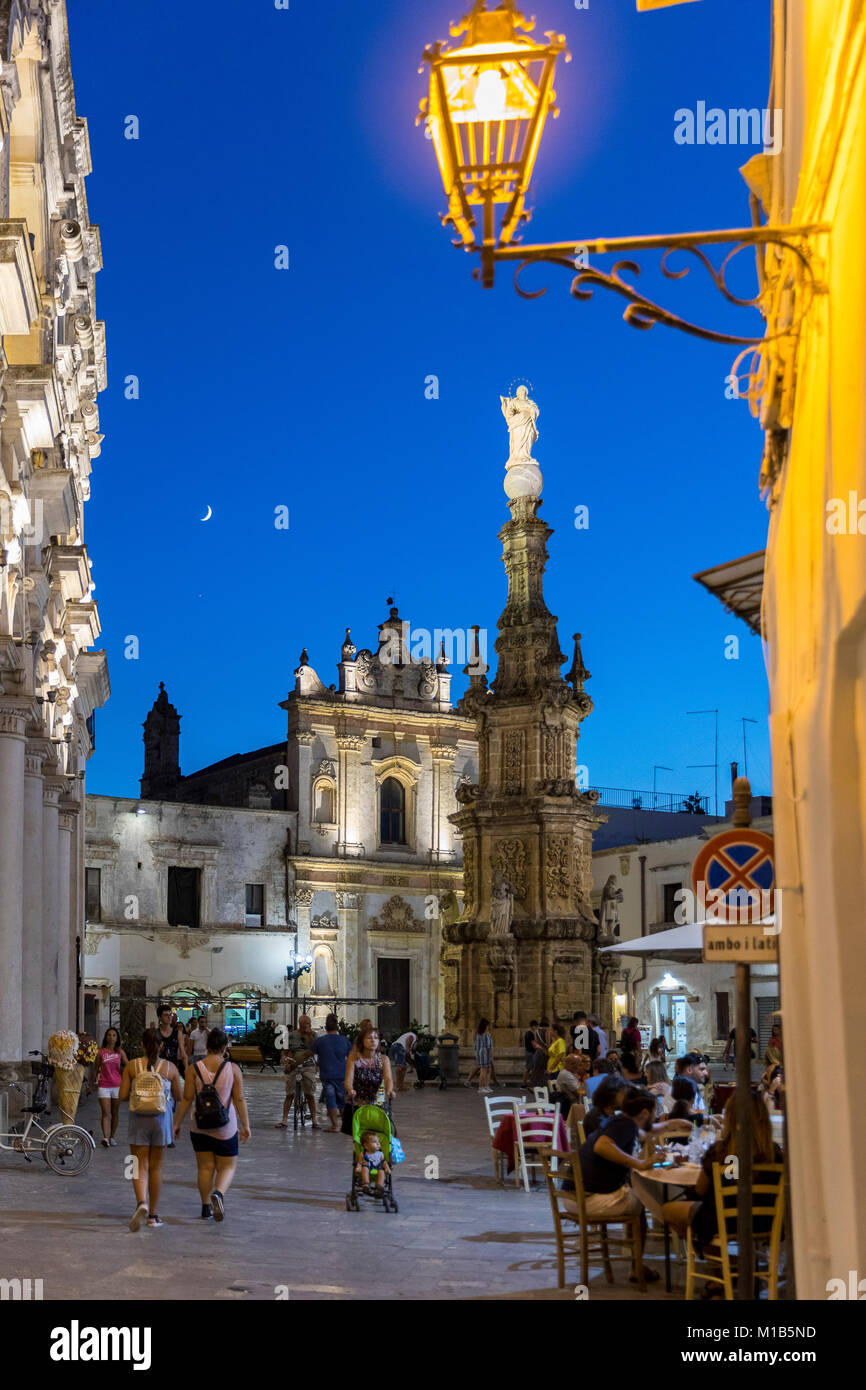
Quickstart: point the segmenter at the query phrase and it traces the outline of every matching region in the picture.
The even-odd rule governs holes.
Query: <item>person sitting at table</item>
[[[646,1063],[645,1070],[647,1081],[647,1089],[656,1096],[657,1105],[655,1118],[660,1119],[669,1114],[673,1103],[671,1085],[668,1080],[665,1066],[660,1060],[654,1060]]]
[[[736,1096],[731,1094],[725,1105],[720,1137],[705,1153],[694,1189],[696,1200],[679,1199],[666,1202],[661,1209],[663,1220],[681,1235],[685,1234],[687,1226],[691,1225],[694,1238],[702,1247],[712,1242],[718,1233],[718,1223],[713,1182],[713,1162],[723,1165],[722,1183],[727,1186],[736,1180],[726,1172],[732,1158],[737,1152]],[[768,1112],[760,1096],[750,1093],[753,1164],[782,1163],[782,1150],[774,1143]],[[765,1234],[770,1228],[771,1218],[756,1218],[755,1234]]]
[[[644,1088],[647,1081],[646,1075],[639,1068],[635,1055],[630,1052],[623,1052],[621,1062],[622,1075],[629,1081]]]
[[[563,1118],[567,1117],[568,1111],[572,1103],[580,1103],[584,1100],[585,1090],[580,1065],[582,1059],[575,1054],[569,1054],[563,1059],[562,1066],[555,1079],[556,1098],[561,1100]]]
[[[759,1093],[762,1097],[770,1113],[774,1113],[784,1110],[784,1084],[783,1069],[781,1065],[776,1065],[767,1068],[762,1077],[759,1087]]]
[[[695,1097],[693,1109],[705,1112],[708,1108],[704,1094],[704,1089],[709,1081],[709,1070],[701,1054],[690,1051],[676,1061],[676,1076],[688,1076],[695,1084]]]
[[[671,1084],[672,1105],[669,1112],[669,1119],[681,1119],[686,1121],[691,1125],[697,1124],[702,1125],[709,1119],[704,1112],[696,1109],[694,1105],[697,1089],[691,1078],[684,1076],[677,1076]]]
[[[666,1059],[667,1045],[664,1036],[660,1036],[652,1039],[650,1043],[649,1054],[649,1061],[654,1062],[659,1062],[665,1070],[664,1080],[669,1081],[666,1065]]]
[[[593,1096],[593,1106],[586,1114],[583,1122],[585,1135],[587,1138],[597,1130],[604,1127],[611,1117],[615,1115],[620,1108],[627,1094],[634,1088],[617,1071],[603,1077]]]
[[[630,1173],[651,1168],[654,1158],[634,1158],[634,1150],[640,1139],[640,1131],[651,1124],[656,1100],[644,1090],[633,1090],[623,1098],[622,1112],[610,1118],[604,1127],[588,1137],[578,1152],[585,1195],[586,1215],[592,1219],[616,1220],[630,1217],[640,1212],[642,1218],[640,1248],[635,1253],[635,1266],[642,1258],[645,1213],[640,1199],[629,1184]],[[644,1268],[644,1278],[654,1282],[660,1276],[655,1272]],[[637,1273],[632,1273],[630,1282],[637,1282]]]
[[[598,1057],[592,1064],[591,1075],[585,1079],[585,1090],[588,1097],[593,1097],[606,1076],[614,1075],[615,1071],[614,1064],[605,1058]]]
[[[608,1051],[606,1056],[606,1060],[610,1061],[616,1071],[621,1073],[622,1070],[619,1052],[615,1048]]]

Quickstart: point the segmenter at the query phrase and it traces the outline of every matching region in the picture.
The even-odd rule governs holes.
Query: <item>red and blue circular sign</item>
[[[695,893],[699,895],[699,885],[703,882],[705,898],[712,892],[715,909],[720,909],[723,903],[737,921],[757,921],[774,910],[774,837],[763,832],[743,827],[721,832],[708,841],[697,854],[692,867],[692,882]]]

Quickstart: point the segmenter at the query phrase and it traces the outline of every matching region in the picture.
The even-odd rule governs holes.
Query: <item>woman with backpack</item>
[[[202,1203],[201,1218],[220,1221],[224,1219],[225,1195],[232,1181],[237,1161],[239,1136],[245,1143],[251,1136],[240,1066],[226,1059],[228,1036],[221,1028],[213,1028],[207,1035],[207,1056],[188,1067],[183,1098],[175,1116],[174,1136],[178,1137],[187,1111],[194,1106],[190,1121],[190,1135],[197,1162],[198,1186]]]
[[[163,1224],[157,1213],[162,1177],[162,1162],[164,1151],[172,1142],[172,1114],[170,1098],[178,1102],[182,1096],[179,1074],[174,1064],[159,1056],[161,1039],[157,1030],[147,1029],[142,1038],[144,1056],[126,1062],[117,1099],[129,1101],[129,1123],[128,1138],[134,1163],[133,1186],[137,1203],[130,1225],[130,1230],[137,1231],[146,1219],[149,1227],[157,1228]]]

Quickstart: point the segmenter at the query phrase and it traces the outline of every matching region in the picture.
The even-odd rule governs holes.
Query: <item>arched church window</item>
[[[395,777],[388,777],[382,784],[380,796],[380,839],[383,844],[405,844],[405,788]]]
[[[315,805],[314,818],[316,824],[333,824],[335,820],[334,809],[334,786],[327,782],[322,781],[316,784],[315,793]]]

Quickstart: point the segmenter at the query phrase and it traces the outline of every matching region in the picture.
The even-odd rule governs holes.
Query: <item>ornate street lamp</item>
[[[417,124],[424,123],[437,155],[449,207],[442,220],[456,228],[461,238],[454,243],[479,254],[481,286],[492,288],[497,262],[515,262],[514,286],[523,298],[536,298],[546,290],[524,290],[517,281],[525,266],[543,261],[575,271],[570,292],[578,300],[591,299],[595,286],[607,289],[627,300],[624,321],[644,330],[660,322],[705,340],[742,346],[731,373],[766,432],[784,430],[791,424],[796,340],[814,295],[825,290],[816,272],[815,235],[831,230],[826,223],[779,227],[760,223],[760,198],[751,193],[752,227],[713,231],[612,238],[573,238],[561,243],[521,244],[516,236],[530,215],[524,204],[547,115],[556,113],[553,77],[557,56],[569,58],[564,37],[548,31],[545,45],[528,38],[536,23],[523,17],[513,0],[504,0],[489,10],[483,0],[475,0],[471,12],[449,30],[454,39],[466,34],[465,46],[453,49],[438,41],[423,53],[430,70],[429,95],[421,103]],[[695,258],[730,304],[760,309],[768,325],[763,335],[744,337],[710,329],[680,317],[642,294],[630,280],[641,272],[632,259],[619,259],[606,271],[593,262],[595,257],[641,250],[660,253],[662,274],[676,281],[688,275],[689,265],[671,265],[671,256],[681,251]],[[749,299],[736,295],[725,281],[732,260],[747,247],[755,248],[759,291]],[[703,248],[714,245],[729,247],[717,268]],[[737,372],[744,357],[749,359],[743,391]],[[476,208],[482,208],[481,237],[477,238]]]
[[[421,102],[417,123],[424,122],[435,149],[449,206],[444,220],[454,225],[467,248],[475,249],[476,208],[482,208],[482,283],[493,285],[492,248],[506,246],[530,214],[524,209],[525,198],[547,116],[557,115],[553,77],[557,57],[562,53],[569,62],[564,37],[549,31],[543,44],[526,37],[535,28],[535,20],[526,20],[509,0],[488,11],[483,0],[477,0],[470,13],[449,30],[454,39],[466,34],[466,42],[455,50],[438,41],[424,52],[430,71],[429,96]],[[495,209],[503,209],[498,220]]]

